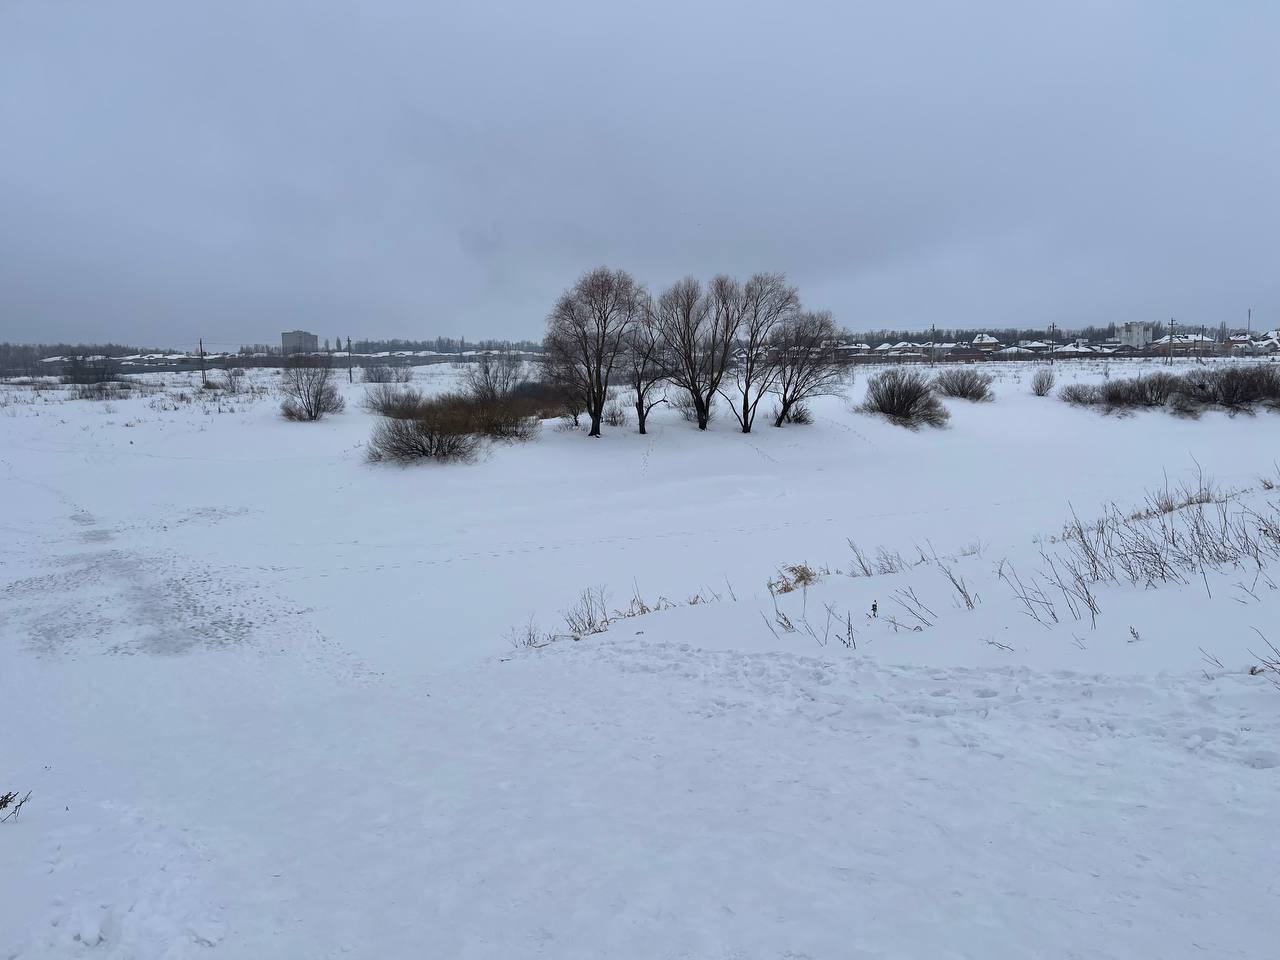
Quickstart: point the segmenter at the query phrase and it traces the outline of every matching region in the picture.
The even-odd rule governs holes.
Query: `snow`
[[[949,401],[950,428],[910,432],[854,411],[839,397],[814,402],[815,424],[738,435],[726,413],[705,436],[662,407],[645,438],[620,427],[596,442],[547,422],[533,444],[497,447],[473,467],[382,468],[362,461],[372,419],[344,380],[348,411],[313,425],[283,423],[268,396],[205,397],[189,375],[144,375],[164,390],[106,404],[0,386],[0,532],[0,788],[33,791],[18,820],[0,824],[0,957],[78,957],[1267,957],[1280,931],[1274,852],[1280,839],[1280,690],[1250,669],[1264,633],[1277,642],[1277,590],[1242,569],[1209,569],[1179,585],[1099,585],[1100,616],[1041,625],[1020,610],[999,568],[1031,576],[1071,515],[1141,509],[1146,490],[1211,477],[1228,509],[1273,510],[1279,416],[1109,417],[1030,394],[1031,364],[997,363],[994,404]],[[617,619],[605,634],[514,649],[506,634],[532,618],[549,633],[582,589],[599,585],[624,609],[635,592],[665,611]],[[853,577],[849,537],[861,547],[940,558],[893,573]],[[795,562],[829,570],[808,587],[771,598],[765,582]],[[1141,363],[1082,361],[1056,365],[1059,384],[1149,367]],[[419,386],[448,390],[458,373],[443,365],[417,370]],[[934,614],[916,632],[899,601],[909,591]],[[981,596],[973,611],[958,601],[944,565]],[[269,386],[271,371],[248,370],[246,380]],[[838,641],[848,623],[858,647]]]

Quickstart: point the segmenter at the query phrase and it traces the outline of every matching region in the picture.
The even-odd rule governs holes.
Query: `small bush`
[[[362,368],[362,381],[368,383],[407,383],[413,380],[413,371],[411,367],[405,366],[392,366],[384,364],[376,364]]]
[[[785,423],[801,425],[809,425],[813,423],[813,417],[812,412],[808,406],[802,402],[797,402],[790,407],[783,419]],[[775,408],[774,419],[777,420],[777,408]]]
[[[918,372],[899,369],[889,369],[869,379],[863,407],[864,411],[883,415],[894,423],[914,429],[922,425],[941,427],[945,425],[950,416],[934,394],[930,382]]]
[[[1097,389],[1100,403],[1108,412],[1133,408],[1165,406],[1182,385],[1182,379],[1176,375],[1158,372],[1146,376],[1105,380]]]
[[[768,580],[766,584],[767,588],[772,595],[784,594],[792,592],[798,589],[805,589],[818,582],[824,574],[829,574],[830,570],[826,568],[816,569],[806,563],[799,563],[781,566],[778,570],[776,576]]]
[[[333,381],[333,373],[327,358],[302,355],[290,359],[289,365],[282,370],[280,391],[282,398],[281,411],[285,419],[293,421],[317,421],[327,414],[342,412],[346,404]]]
[[[613,399],[607,405],[604,410],[603,419],[606,424],[612,427],[621,427],[626,426],[629,421],[629,416],[626,408],[618,399]]]
[[[472,430],[470,419],[463,411],[448,402],[430,401],[421,406],[415,418],[385,418],[375,428],[367,452],[369,462],[390,461],[404,463],[427,459],[443,462],[472,462],[480,450],[480,439]]]
[[[992,377],[971,369],[961,368],[944,370],[934,378],[934,388],[945,396],[979,402],[984,402],[993,399],[990,388],[992,381]]]
[[[1209,380],[1214,402],[1229,409],[1242,409],[1259,403],[1280,404],[1280,372],[1273,366],[1255,364],[1247,366],[1230,365],[1214,368]]]
[[[370,412],[394,419],[412,419],[417,416],[426,401],[426,397],[421,391],[411,387],[398,387],[388,383],[379,383],[366,391],[362,404],[364,408]]]
[[[526,380],[513,387],[510,393],[509,401],[516,411],[525,416],[533,416],[540,420],[552,419],[565,415],[576,417],[581,411],[573,412],[576,405],[568,402],[562,389],[554,384],[543,380]]]
[[[1031,383],[1033,394],[1038,397],[1046,397],[1052,390],[1056,381],[1056,377],[1052,369],[1045,367],[1040,367],[1033,376]]]
[[[697,423],[697,412],[693,397],[686,391],[682,390],[671,404],[686,422]],[[714,393],[708,401],[707,422],[711,423],[715,418],[715,397]]]
[[[103,401],[121,400],[127,398],[132,385],[127,381],[108,381],[82,384],[75,386],[71,395],[76,399]]]
[[[1093,406],[1101,402],[1100,392],[1096,384],[1074,383],[1062,387],[1059,392],[1059,398],[1070,404],[1081,406]]]

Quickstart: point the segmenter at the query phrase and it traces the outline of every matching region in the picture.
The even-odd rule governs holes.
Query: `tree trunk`
[[[695,411],[697,423],[699,430],[706,431],[709,421],[708,404],[700,394],[696,394],[694,399],[695,403]]]
[[[786,416],[790,408],[790,403],[783,402],[779,413],[775,420],[774,426],[779,428],[783,426]]]
[[[590,429],[588,437],[597,437],[601,436],[601,427],[602,413],[592,409],[590,414],[591,422]]]
[[[636,402],[635,407],[637,415],[638,433],[642,435],[646,434],[646,411],[643,402]]]
[[[752,431],[753,413],[751,409],[748,398],[744,395],[742,403],[741,430],[742,434],[748,434]]]

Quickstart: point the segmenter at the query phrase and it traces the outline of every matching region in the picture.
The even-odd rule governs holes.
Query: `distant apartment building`
[[[1125,322],[1120,330],[1119,341],[1121,345],[1140,350],[1146,348],[1151,345],[1153,340],[1152,325],[1148,323],[1138,322]]]
[[[319,351],[317,335],[301,330],[295,330],[281,333],[282,354],[287,356],[296,353],[314,353]]]

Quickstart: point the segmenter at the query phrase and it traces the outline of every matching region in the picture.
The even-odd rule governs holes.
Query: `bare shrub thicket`
[[[413,367],[399,365],[395,366],[384,364],[375,364],[362,368],[362,381],[366,383],[405,383],[412,382],[413,376]]]
[[[813,423],[813,415],[807,404],[800,402],[793,405],[784,412],[780,406],[775,406],[773,413],[775,420],[775,426],[779,426],[783,423],[802,425],[809,425]]]
[[[979,402],[993,400],[991,389],[992,377],[976,370],[965,368],[954,368],[939,373],[934,379],[934,388],[940,393],[945,396]]]
[[[1051,392],[1056,382],[1056,378],[1052,369],[1048,367],[1040,367],[1034,374],[1031,381],[1032,393],[1038,397],[1045,397]]]
[[[1074,383],[1063,386],[1059,391],[1059,396],[1063,401],[1073,405],[1082,406],[1090,406],[1097,405],[1100,401],[1100,392],[1096,385],[1084,383]]]
[[[114,380],[110,381],[77,384],[72,388],[72,396],[76,399],[103,401],[111,401],[124,399],[128,397],[132,389],[132,384],[126,380]]]
[[[628,409],[616,398],[608,402],[604,412],[603,419],[604,423],[612,427],[623,427],[627,425],[629,421]]]
[[[565,393],[554,384],[542,379],[528,379],[519,383],[511,390],[508,401],[516,415],[539,420],[553,419],[567,412]]]
[[[780,427],[785,423],[810,423],[812,418],[804,402],[815,397],[838,394],[841,386],[839,371],[828,348],[836,337],[836,328],[830,313],[825,311],[802,311],[786,318],[775,330],[770,344],[776,366],[776,391],[778,405],[774,413],[774,427]]]
[[[548,318],[544,347],[544,362],[549,380],[576,399],[590,419],[589,436],[599,436],[611,379],[622,358],[628,332],[644,310],[645,302],[643,290],[629,274],[601,267],[588,273],[560,297]]]
[[[932,386],[925,376],[916,371],[895,368],[881,372],[870,379],[862,409],[867,412],[883,415],[892,422],[913,429],[926,425],[941,427],[947,423],[950,415],[933,392]]]
[[[224,370],[221,385],[224,392],[228,394],[239,394],[244,391],[246,384],[246,379],[245,372],[242,368],[234,367],[229,367]]]
[[[286,419],[296,421],[317,421],[325,415],[341,412],[346,405],[335,384],[331,363],[328,357],[323,355],[296,355],[289,357],[281,374],[280,393],[282,398],[281,412]]]
[[[1166,408],[1176,413],[1194,416],[1205,408],[1219,407],[1230,412],[1252,412],[1255,406],[1280,407],[1280,369],[1266,364],[1225,364],[1218,366],[1201,368],[1178,374],[1161,371],[1138,377],[1108,379],[1097,385],[1073,384],[1060,390],[1059,396],[1069,403],[1098,406],[1106,413],[1119,413],[1138,408]]]
[[[367,452],[370,462],[390,461],[404,463],[420,460],[434,460],[440,462],[472,462],[480,450],[480,437],[473,431],[470,417],[466,409],[445,399],[423,402],[412,418],[384,417],[375,427]]]
[[[691,393],[684,392],[677,395],[671,403],[672,406],[686,422],[699,424],[703,429],[716,418],[717,411],[714,397],[709,398],[704,408],[699,410]]]
[[[390,383],[378,383],[365,392],[362,405],[367,411],[386,417],[398,419],[411,419],[417,415],[426,400],[425,394],[420,390],[407,386],[397,386]]]
[[[528,440],[537,432],[537,417],[526,404],[516,403],[518,393],[528,381],[527,364],[513,352],[482,354],[476,361],[468,366],[463,379],[464,394],[470,403],[474,431],[492,438],[506,440]]]

